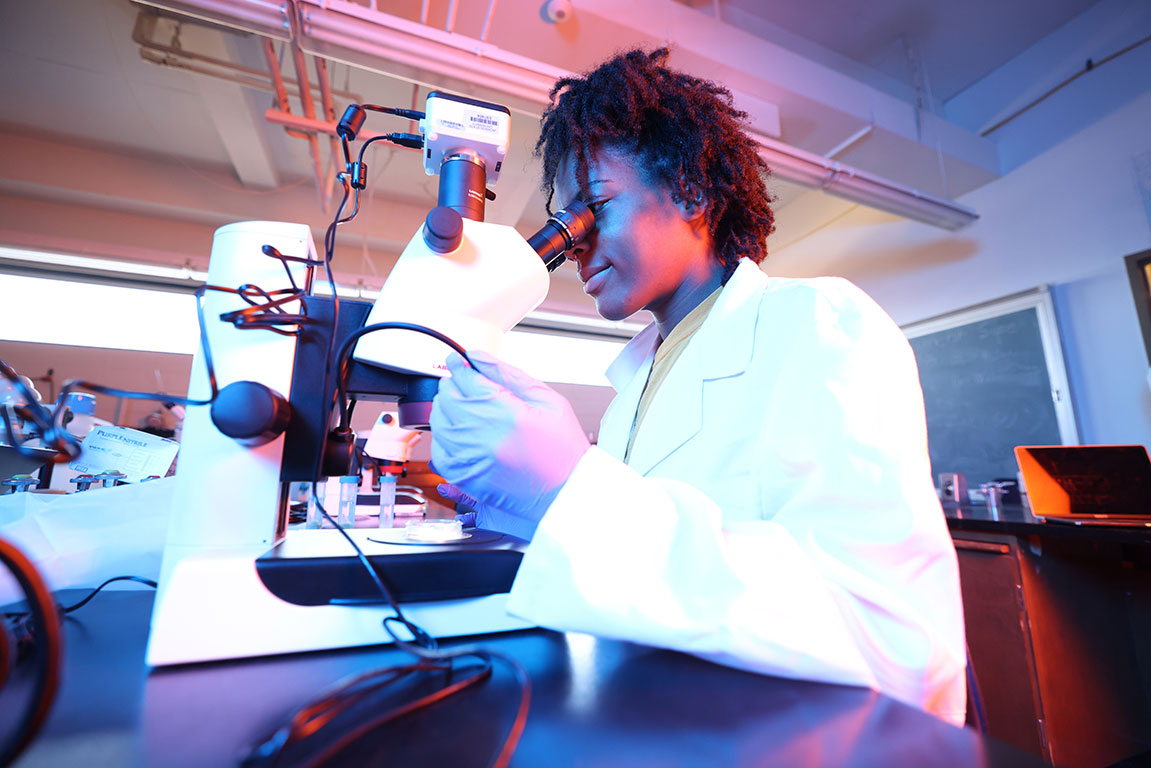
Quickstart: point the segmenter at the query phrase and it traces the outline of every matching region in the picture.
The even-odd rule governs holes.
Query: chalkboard
[[[1014,478],[1017,471],[1013,448],[1018,445],[1056,445],[1064,443],[1059,411],[1062,394],[1062,379],[1053,387],[1050,364],[1056,362],[1061,373],[1063,359],[1049,360],[1052,344],[1046,343],[1039,308],[1032,306],[909,338],[918,363],[925,404],[931,465],[937,482],[939,473],[959,472],[966,475],[969,489],[997,478]]]

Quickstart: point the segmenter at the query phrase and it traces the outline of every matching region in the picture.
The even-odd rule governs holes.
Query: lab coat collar
[[[626,386],[635,379],[641,368],[651,363],[660,340],[657,325],[653,321],[628,342],[605,372],[606,377],[617,392],[622,394]]]
[[[630,465],[644,474],[698,432],[702,423],[702,392],[705,381],[736,375],[746,370],[752,356],[755,326],[760,304],[758,298],[767,287],[767,277],[754,262],[743,259],[723,289],[714,306],[664,382],[645,419],[645,425],[633,446]],[[606,418],[600,434],[601,446],[620,458],[660,339],[654,322],[632,339],[608,369],[607,376],[619,395],[611,406],[612,418]]]
[[[749,365],[754,347],[755,322],[760,306],[759,299],[767,288],[768,278],[757,264],[745,258],[739,264],[718,298],[716,303],[696,335],[701,340],[696,349],[701,353],[701,376],[705,379],[718,379],[742,373]]]
[[[715,336],[714,341],[722,343],[727,354],[709,356],[711,365],[705,374],[705,378],[719,378],[737,374],[745,369],[750,359],[754,341],[754,323],[745,321],[744,315],[758,313],[758,302],[749,302],[748,299],[763,292],[767,285],[767,277],[756,264],[748,259],[741,259],[734,273],[725,285],[707,318],[695,335],[706,338]],[[606,376],[617,393],[621,393],[643,368],[649,368],[660,340],[657,327],[654,321],[633,337],[607,369]]]

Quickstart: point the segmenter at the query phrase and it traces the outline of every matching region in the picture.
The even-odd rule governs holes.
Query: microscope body
[[[501,337],[545,299],[549,285],[548,273],[539,256],[514,228],[462,218],[462,236],[458,245],[441,253],[432,249],[425,234],[429,225],[425,223],[400,257],[366,319],[366,323],[403,322],[431,326],[469,350],[482,350],[498,355]],[[408,374],[439,377],[447,371],[444,361],[451,349],[437,339],[411,331],[395,330],[369,334],[358,342],[354,357],[358,361]]]
[[[467,348],[495,350],[500,336],[545,297],[548,273],[537,253],[511,228],[465,220],[462,243],[446,255],[429,252],[420,230],[401,258],[374,308],[368,302],[340,299],[338,315],[331,297],[301,296],[305,321],[296,336],[284,336],[264,330],[241,330],[213,319],[245,305],[237,295],[208,292],[205,310],[219,387],[240,381],[256,381],[284,396],[291,408],[285,433],[259,446],[244,445],[218,431],[206,408],[189,409],[184,428],[175,501],[149,642],[148,663],[157,666],[384,642],[379,620],[389,613],[347,542],[334,530],[288,531],[288,483],[328,475],[351,473],[346,457],[328,447],[339,361],[332,361],[325,388],[324,366],[330,350],[377,317],[431,325],[463,337]],[[370,540],[376,529],[348,530],[377,570],[386,575],[409,616],[433,635],[443,636],[523,629],[529,624],[507,614],[504,605],[526,543],[500,535],[459,545],[407,546]],[[359,400],[399,401],[402,425],[405,405],[431,406],[440,368],[411,360],[444,360],[450,350],[438,341],[427,347],[403,344],[407,331],[384,331],[360,339],[381,338],[371,363],[356,361],[348,368],[347,392]],[[214,243],[208,282],[220,285],[281,284],[284,266],[260,252],[265,242],[301,259],[314,253],[305,225],[249,222],[221,228]],[[199,352],[193,364],[191,395],[206,396],[206,365]],[[499,285],[503,276],[510,285],[489,302],[480,288]],[[307,282],[306,267],[292,264],[297,284]],[[449,319],[478,310],[479,319]],[[404,353],[397,358],[388,353],[393,343]]]
[[[203,304],[219,388],[247,381],[276,403],[277,425],[250,442],[231,438],[207,408],[189,409],[184,424],[174,505],[147,650],[148,664],[158,666],[387,642],[379,621],[390,613],[343,534],[353,538],[377,572],[388,579],[407,616],[431,635],[439,637],[521,629],[530,625],[506,613],[505,603],[526,542],[480,530],[467,542],[432,545],[380,541],[377,529],[288,531],[288,483],[351,474],[351,443],[340,430],[333,434],[333,407],[342,364],[330,355],[354,334],[383,322],[413,323],[436,330],[466,348],[498,352],[499,338],[545,299],[550,272],[594,225],[594,216],[581,204],[557,213],[528,241],[510,227],[483,222],[483,206],[506,152],[509,115],[505,107],[433,92],[421,129],[441,177],[439,202],[398,260],[375,304],[318,296],[311,289],[318,261],[309,228],[305,225],[245,221],[218,229],[209,266],[211,286],[281,286],[287,269],[293,285],[306,286],[291,312],[304,317],[296,334],[273,333],[266,328],[240,329],[219,319],[252,304],[234,293],[208,291]],[[400,428],[424,427],[449,349],[445,343],[411,331],[391,329],[362,334],[346,372],[346,394],[359,400],[398,401]],[[208,399],[207,364],[202,348],[194,357],[189,396]],[[345,142],[363,121],[352,104],[338,129]],[[351,178],[363,180],[364,167],[358,162]],[[268,246],[290,259],[269,258]]]

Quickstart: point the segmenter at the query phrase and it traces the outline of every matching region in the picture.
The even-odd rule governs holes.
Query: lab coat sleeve
[[[744,375],[754,377],[765,401],[746,410],[755,430],[755,464],[741,493],[753,494],[760,518],[725,522],[723,509],[685,478],[645,477],[595,446],[587,452],[540,523],[509,598],[509,611],[550,628],[586,632],[689,652],[720,663],[767,674],[870,687],[961,724],[964,710],[962,619],[954,554],[930,480],[920,393],[911,352],[897,328],[876,305],[837,289],[800,303],[804,316],[791,316],[786,342],[776,336]]]

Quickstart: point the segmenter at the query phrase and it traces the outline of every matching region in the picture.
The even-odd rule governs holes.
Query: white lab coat
[[[618,393],[603,418],[598,445],[587,452],[544,516],[526,553],[509,597],[509,611],[548,628],[585,632],[684,651],[723,664],[767,674],[870,687],[960,725],[965,717],[965,648],[956,556],[931,479],[921,390],[912,351],[897,326],[869,297],[844,279],[771,279],[746,259],[733,275],[650,405],[626,466],[622,458],[659,337],[653,324],[631,341],[607,372]]]

